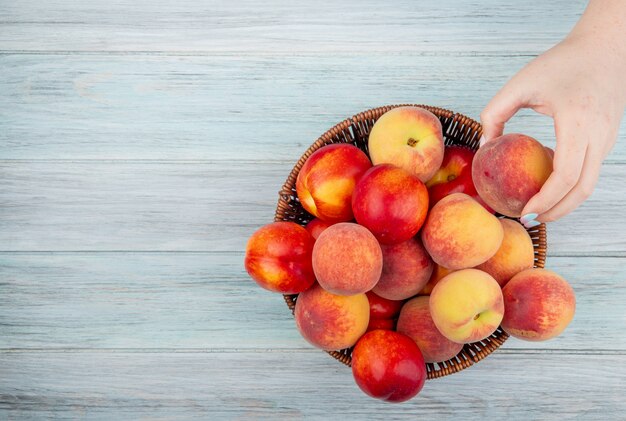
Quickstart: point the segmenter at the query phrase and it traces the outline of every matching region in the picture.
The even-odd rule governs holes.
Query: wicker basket
[[[396,107],[416,104],[404,104],[380,107],[362,112],[335,125],[313,143],[298,161],[289,175],[281,191],[275,215],[275,221],[292,221],[305,226],[313,217],[303,209],[297,197],[295,185],[299,171],[310,155],[323,146],[334,143],[347,143],[355,145],[369,155],[367,146],[369,133],[377,119],[386,112]],[[466,344],[456,357],[443,362],[427,365],[428,379],[438,378],[461,371],[486,357],[506,341],[508,334],[499,327],[492,335],[482,341]],[[439,118],[442,124],[445,145],[460,145],[476,150],[482,131],[481,125],[474,120],[463,115],[444,109],[423,105],[416,105],[432,112]],[[535,254],[535,267],[544,268],[547,245],[545,223],[528,230],[533,242]],[[352,348],[327,352],[333,357],[350,367]],[[285,300],[290,310],[294,311],[297,295],[284,295]]]

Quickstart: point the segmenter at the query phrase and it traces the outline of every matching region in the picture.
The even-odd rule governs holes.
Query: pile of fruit
[[[294,315],[299,333],[314,346],[327,351],[352,348],[352,371],[357,385],[370,396],[392,402],[406,401],[420,392],[427,377],[426,363],[444,362],[456,356],[466,344],[482,340],[493,334],[500,325],[511,336],[535,342],[555,337],[563,331],[573,318],[575,307],[574,291],[562,277],[549,270],[534,268],[534,246],[526,229],[516,219],[529,199],[537,193],[552,171],[552,153],[534,139],[520,134],[507,134],[486,144],[476,153],[462,146],[444,146],[441,122],[434,114],[420,107],[397,107],[379,117],[368,138],[369,157],[357,147],[347,144],[332,144],[320,148],[307,159],[297,176],[296,189],[299,201],[313,219],[304,227],[293,222],[276,222],[260,228],[249,238],[245,259],[246,272],[263,288],[283,294],[298,294]]]

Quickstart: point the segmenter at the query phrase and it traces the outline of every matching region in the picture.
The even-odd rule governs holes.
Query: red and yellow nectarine
[[[370,230],[382,244],[394,244],[405,241],[416,235],[423,224],[428,210],[428,193],[426,188],[420,180],[402,169],[388,164],[381,164],[373,167],[365,173],[355,187],[352,200],[352,208],[357,222]]]
[[[353,145],[345,144],[332,144],[323,147],[314,152],[306,161],[300,170],[296,182],[297,195],[304,209],[313,215],[325,221],[332,222],[351,221],[353,217],[351,206],[351,198],[355,185],[367,169],[371,168],[371,163],[365,153]]]
[[[247,272],[260,286],[268,290],[285,294],[293,294],[301,292],[309,288],[315,281],[311,260],[314,240],[304,227],[292,222],[276,222],[264,226],[257,230],[250,238],[247,244],[244,264]]]

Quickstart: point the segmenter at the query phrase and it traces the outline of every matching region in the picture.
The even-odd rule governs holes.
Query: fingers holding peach
[[[483,145],[476,153],[472,166],[472,176],[476,189],[481,197],[489,207],[502,214],[511,217],[520,217],[525,206],[533,196],[538,193],[552,172],[552,158],[545,148],[536,140],[528,136],[520,134],[506,134],[490,141]]]

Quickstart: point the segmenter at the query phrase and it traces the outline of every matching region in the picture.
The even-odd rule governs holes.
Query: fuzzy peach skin
[[[420,296],[407,301],[402,308],[397,324],[397,331],[406,335],[415,341],[422,352],[425,362],[430,363],[445,361],[454,357],[461,351],[463,344],[458,343],[451,341],[441,334],[433,322],[430,312],[429,297],[425,296]]]
[[[423,182],[429,180],[442,164],[444,153],[444,146],[442,130],[442,126],[438,118],[431,112],[422,108],[411,106],[405,106],[392,109],[381,116],[374,125],[369,135],[368,146],[371,159],[375,165],[386,163],[401,167],[418,178]]]
[[[296,182],[297,195],[304,209],[313,215],[325,221],[332,222],[351,221],[353,217],[351,206],[351,198],[355,185],[362,175],[372,166],[370,161],[363,151],[352,145],[346,144],[332,144],[320,148],[310,156],[300,170]]]
[[[391,300],[403,300],[415,296],[427,283],[433,271],[434,264],[418,237],[414,237],[404,242],[392,245],[381,245],[383,260],[383,264],[382,273],[380,279],[373,289],[373,292],[384,298]]]
[[[315,285],[297,296],[294,314],[297,328],[303,337],[314,346],[328,351],[344,349],[353,346],[361,336],[365,333],[369,323],[369,304],[365,294],[357,294],[350,296],[335,295],[323,289],[319,284]]]
[[[314,218],[306,224],[305,228],[312,236],[316,240],[323,231],[334,223],[324,221],[318,218]]]
[[[550,339],[562,333],[574,317],[576,303],[574,291],[567,281],[554,272],[545,269],[533,268],[519,273],[510,280],[503,289],[505,312],[502,327],[509,334],[519,339],[531,341],[541,341]]]
[[[553,170],[552,158],[546,148],[534,138],[521,134],[506,134],[487,143],[480,148],[475,155],[472,167],[472,176],[477,192],[487,205],[502,214],[511,217],[520,217],[523,209],[526,204],[541,188]]]
[[[452,270],[474,267],[486,261],[496,253],[501,245],[504,234],[502,226],[498,219],[471,197],[462,193],[454,193],[443,198],[435,205],[429,213],[421,233],[423,244],[434,261],[438,264]]]
[[[491,335],[499,326],[504,314],[504,305],[502,292],[498,283],[488,274],[476,269],[464,269],[452,273],[443,278],[434,288],[429,298],[429,302],[432,319],[437,328],[447,339],[459,343],[469,343],[481,340]]]
[[[249,275],[262,287],[271,291],[286,294],[295,294],[306,290],[316,281],[311,263],[314,240],[304,227],[292,222],[276,222],[264,226],[257,230],[250,238],[247,244],[244,265]]]
[[[332,225],[322,232],[314,244],[312,255],[312,263],[314,272],[318,282],[324,289],[335,294],[344,295],[350,295],[367,292],[373,288],[380,279],[383,266],[383,256],[381,248],[374,235],[363,226],[353,223],[344,222]]]
[[[418,295],[429,295],[436,284],[444,277],[453,271],[435,263],[433,272],[428,282],[424,287],[419,293]]]
[[[425,186],[420,180],[401,168],[388,164],[381,164],[373,167],[364,174],[355,188],[352,199],[352,207],[357,222],[370,230],[382,244],[396,244],[407,240],[416,235],[423,224],[428,211],[428,192]]]
[[[504,232],[504,237],[501,246],[494,256],[485,262],[475,267],[490,274],[503,287],[513,276],[522,271],[534,267],[534,250],[532,240],[525,228],[519,223],[510,219],[500,219]]]
[[[412,398],[420,392],[424,385],[427,375],[426,365],[421,352],[415,342],[405,335],[387,330],[374,330],[365,334],[357,343],[352,354],[352,371],[355,381],[361,390],[369,396],[389,402],[402,402]]]

